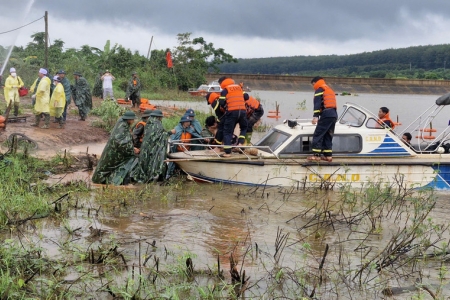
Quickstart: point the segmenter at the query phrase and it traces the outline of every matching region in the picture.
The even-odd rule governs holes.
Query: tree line
[[[348,55],[292,56],[294,57],[279,57],[244,59],[238,59],[238,64],[230,63],[225,63],[219,66],[221,72],[226,73],[261,74],[286,75],[324,76],[347,77],[384,78],[432,79],[450,79],[450,73],[447,67],[450,67],[450,44],[443,44],[441,45],[415,46],[406,48],[381,50]]]
[[[219,72],[218,65],[227,62],[236,62],[237,60],[220,48],[216,49],[213,44],[206,41],[201,37],[192,38],[190,33],[181,33],[177,35],[178,44],[171,49],[159,50],[152,50],[149,58],[117,44],[111,45],[110,40],[106,41],[105,46],[101,49],[87,45],[83,45],[78,49],[72,48],[64,49],[64,40],[58,39],[54,40],[48,47],[48,68],[50,74],[55,74],[63,68],[69,76],[76,71],[81,72],[92,85],[105,70],[109,70],[116,78],[116,83],[124,92],[133,71],[138,73],[144,90],[154,92],[167,89],[188,90],[206,82],[205,75],[209,72]],[[38,70],[44,66],[45,56],[45,32],[39,32],[31,35],[31,41],[25,46],[14,46],[2,76],[8,75],[9,67],[15,67],[18,73],[28,86],[36,79]],[[9,48],[0,45],[0,63],[5,61]],[[173,63],[173,68],[168,68],[166,56],[170,50]]]

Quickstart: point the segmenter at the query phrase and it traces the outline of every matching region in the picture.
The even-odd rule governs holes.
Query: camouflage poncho
[[[92,107],[92,97],[91,95],[89,83],[87,81],[84,77],[79,77],[76,81],[74,86],[72,86],[72,93],[75,105],[78,107],[80,116],[82,117],[86,117]]]
[[[129,81],[127,87],[126,94],[125,98],[127,99],[134,95],[136,96],[136,98],[140,99],[140,95],[141,85],[140,80],[138,77],[134,78],[132,77]],[[134,80],[137,83],[135,84],[134,85]]]
[[[166,158],[168,138],[167,132],[164,129],[160,120],[150,117],[147,121],[144,130],[144,135],[140,151],[138,164],[136,166],[133,170],[131,176],[135,181],[145,183],[156,179],[161,175],[165,175],[166,165],[164,161]]]
[[[65,98],[66,96],[66,102],[68,106],[71,102],[71,98],[72,96],[70,82],[66,77],[65,77],[61,79],[61,84],[62,84],[64,88]]]
[[[103,83],[101,79],[102,74],[98,75],[100,76],[97,76],[93,89],[92,94],[95,97],[103,97],[103,92],[102,85]]]
[[[130,126],[127,121],[120,118],[116,124],[110,135],[110,137],[103,151],[97,166],[94,172],[92,179],[93,183],[120,185],[124,183],[124,179],[128,177],[134,162],[137,159],[134,152],[132,137],[130,130]]]

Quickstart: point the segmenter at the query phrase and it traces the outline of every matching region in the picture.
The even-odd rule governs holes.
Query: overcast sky
[[[107,40],[146,55],[153,35],[152,49],[174,48],[177,44],[177,33],[192,32],[191,37],[202,37],[236,58],[251,58],[308,55],[351,54],[393,48],[450,43],[450,0],[320,0],[314,1],[292,0],[224,0],[220,1],[192,0],[79,0],[72,1],[58,0],[18,0],[12,1],[0,0],[0,32],[11,30],[41,17],[47,10],[49,15],[49,35],[51,43],[56,39],[64,40],[66,48],[78,48],[86,44],[103,49]],[[31,41],[30,35],[44,30],[44,19],[16,31],[0,35],[0,45],[7,46],[14,44],[24,46]]]

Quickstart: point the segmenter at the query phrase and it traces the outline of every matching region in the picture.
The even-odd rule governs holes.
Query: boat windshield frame
[[[286,132],[279,130],[275,128],[272,128],[268,133],[255,144],[253,145],[258,147],[261,146],[269,147],[270,149],[271,150],[262,148],[258,150],[260,150],[266,152],[271,153],[270,150],[273,152],[277,151],[281,145],[285,144],[285,143],[292,135]],[[274,134],[277,135],[276,140],[267,142]]]

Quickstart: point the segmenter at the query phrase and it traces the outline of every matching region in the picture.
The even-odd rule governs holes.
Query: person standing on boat
[[[314,107],[312,124],[317,125],[313,135],[312,146],[313,156],[309,156],[306,160],[315,161],[323,160],[328,162],[332,162],[332,141],[335,128],[335,124],[337,119],[337,112],[336,108],[337,106],[335,92],[327,85],[322,77],[316,76],[311,81],[315,91],[314,96]]]
[[[140,79],[138,78],[137,73],[138,72],[132,72],[132,76],[128,83],[125,99],[133,101],[132,102],[132,107],[139,107],[141,103],[140,93],[141,87]]]
[[[214,144],[221,145],[223,140],[223,134],[224,116],[226,111],[225,108],[226,104],[224,99],[220,99],[220,94],[215,92],[211,92],[206,95],[206,99],[208,103],[214,111],[217,118],[218,126],[217,125],[217,130],[215,135]]]
[[[224,152],[223,157],[231,157],[232,141],[233,134],[236,124],[239,124],[240,132],[238,139],[238,145],[243,145],[244,143],[248,125],[246,111],[245,100],[248,100],[248,94],[243,92],[242,88],[231,78],[221,77],[219,83],[222,89],[220,99],[225,101],[226,105],[226,111],[224,119],[224,136],[223,140],[224,144]]]
[[[390,129],[394,129],[395,128],[395,124],[391,119],[389,113],[389,109],[386,107],[381,107],[379,110],[378,115],[379,119],[378,122],[381,126],[386,127],[386,126],[390,128]]]
[[[145,110],[142,115],[141,117],[141,121],[138,122],[135,126],[132,133],[134,147],[139,148],[140,150],[143,139],[145,130],[145,126],[149,117],[151,116],[152,110]]]
[[[252,136],[253,128],[260,120],[261,118],[264,114],[264,110],[262,104],[255,98],[249,95],[249,99],[244,103],[246,103],[247,113],[247,119],[248,123],[247,130],[245,137],[245,141],[246,145],[250,145]]]

